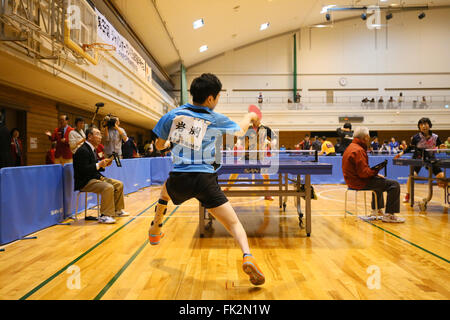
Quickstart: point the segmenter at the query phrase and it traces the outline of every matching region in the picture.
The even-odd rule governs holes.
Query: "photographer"
[[[104,137],[105,144],[104,145],[104,152],[106,157],[109,157],[115,153],[120,157],[122,157],[122,142],[126,143],[128,140],[127,134],[123,128],[119,127],[120,122],[118,117],[114,117],[109,115],[103,119],[102,127],[103,127],[101,131]]]

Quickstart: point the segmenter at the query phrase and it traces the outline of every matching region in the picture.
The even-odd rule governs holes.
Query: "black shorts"
[[[442,171],[438,166],[432,165],[432,170],[434,175],[436,176],[438,174],[442,172]],[[415,168],[414,166],[414,170],[418,175],[419,173],[422,168],[422,166],[416,166]]]
[[[229,201],[219,186],[217,173],[187,172],[171,172],[166,182],[166,189],[172,201],[175,205],[179,205],[192,198],[195,198],[207,209],[218,207]]]

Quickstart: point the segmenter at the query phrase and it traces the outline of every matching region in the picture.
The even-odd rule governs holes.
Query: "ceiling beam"
[[[161,23],[163,26],[166,32],[166,33],[172,44],[172,45],[177,53],[180,63],[183,63],[183,61],[181,57],[181,55],[174,41],[174,39],[167,27],[167,23],[165,21],[162,17],[157,6],[156,1],[157,0],[151,0],[155,10],[157,13]]]

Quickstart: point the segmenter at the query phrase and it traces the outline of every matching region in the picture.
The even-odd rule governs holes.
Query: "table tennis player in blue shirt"
[[[258,115],[253,112],[247,113],[239,124],[223,115],[213,111],[219,101],[222,85],[219,79],[213,74],[204,74],[194,79],[190,87],[190,92],[193,98],[193,104],[186,104],[170,111],[159,120],[153,131],[157,135],[156,148],[163,151],[171,149],[174,161],[174,168],[162,188],[156,210],[155,216],[149,229],[149,240],[152,245],[157,245],[163,237],[162,224],[169,200],[178,205],[192,198],[196,198],[228,231],[238,243],[243,253],[243,271],[248,274],[253,285],[261,285],[265,282],[265,278],[255,259],[251,254],[246,233],[233,208],[218,184],[217,170],[220,166],[221,154],[217,147],[221,144],[222,134],[233,134],[239,136],[243,136],[251,123],[258,121]]]

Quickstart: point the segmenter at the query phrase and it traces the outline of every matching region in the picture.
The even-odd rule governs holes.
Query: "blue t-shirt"
[[[240,126],[226,116],[215,112],[207,107],[185,104],[165,114],[158,122],[153,131],[159,138],[173,142],[174,146],[172,152],[175,172],[197,172],[214,173],[220,168],[221,156],[219,151],[216,157],[216,150],[220,151],[220,147],[222,143],[222,135],[226,133],[231,134],[241,130]]]
[[[395,142],[390,142],[389,144],[391,151],[392,151],[397,148],[398,148],[399,144],[397,141]]]

